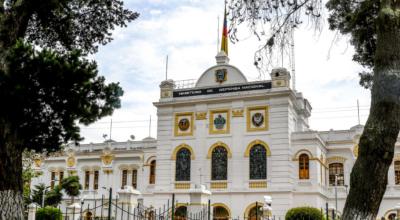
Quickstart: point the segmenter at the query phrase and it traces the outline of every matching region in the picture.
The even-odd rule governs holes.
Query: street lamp
[[[337,186],[338,178],[338,174],[335,174],[335,209],[338,210],[338,205],[337,190]]]
[[[45,194],[48,188],[52,187],[50,186],[45,186],[45,187],[42,192],[42,202],[41,207],[44,208]],[[52,181],[51,179],[50,184],[56,181],[59,181],[56,179],[53,180]]]

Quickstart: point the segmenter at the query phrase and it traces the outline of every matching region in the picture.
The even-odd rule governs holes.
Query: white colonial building
[[[154,103],[158,116],[157,139],[148,137],[141,141],[115,142],[110,141],[97,144],[88,144],[68,147],[61,155],[35,161],[35,170],[44,174],[33,180],[32,185],[43,183],[52,186],[65,176],[76,175],[80,177],[83,188],[81,196],[88,202],[99,202],[111,187],[115,193],[125,185],[133,186],[141,193],[140,199],[145,206],[151,206],[157,209],[167,204],[173,193],[180,207],[190,206],[190,191],[203,184],[211,192],[210,199],[215,218],[243,218],[253,214],[257,202],[262,206],[265,194],[272,197],[272,214],[281,220],[289,208],[301,206],[311,206],[325,210],[326,204],[332,209],[342,210],[348,190],[351,169],[358,155],[358,141],[364,126],[358,125],[346,130],[315,131],[309,127],[308,120],[311,114],[311,105],[300,93],[290,88],[290,73],[284,69],[274,69],[271,74],[271,80],[249,82],[244,73],[234,66],[229,64],[229,59],[223,51],[216,56],[217,64],[207,69],[193,86],[181,88],[172,79],[160,83],[160,99]],[[389,182],[379,213],[379,218],[392,219],[396,214],[395,206],[400,202],[400,154],[397,154],[389,171]],[[66,195],[65,202],[71,201]],[[337,185],[335,194],[335,181]]]

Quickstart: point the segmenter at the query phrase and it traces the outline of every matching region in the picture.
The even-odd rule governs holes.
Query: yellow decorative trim
[[[306,149],[303,149],[299,150],[296,152],[294,158],[293,156],[293,160],[299,160],[299,156],[304,153],[308,155],[310,159],[311,158],[315,158],[314,157],[310,150]]]
[[[268,111],[269,107],[267,106],[258,106],[254,107],[248,107],[247,110],[247,115],[246,119],[247,129],[248,132],[257,131],[265,131],[269,129],[269,113]],[[264,122],[265,126],[263,127],[255,127],[257,128],[251,127],[251,111],[255,111],[253,110],[263,110],[264,112]]]
[[[213,206],[214,208],[217,207],[221,207],[225,208],[228,212],[229,216],[228,215],[228,220],[231,216],[231,211],[229,207],[223,203],[215,203],[210,206]]]
[[[34,158],[36,159],[33,159],[33,161],[35,165],[36,168],[40,168],[42,164],[43,160],[42,162],[42,159],[38,158]]]
[[[196,120],[205,120],[207,117],[207,112],[197,112],[196,115]]]
[[[212,110],[210,111],[209,124],[209,133],[212,134],[226,134],[230,133],[230,110],[228,109],[223,109],[219,110]],[[219,113],[226,113],[226,129],[222,130],[218,130],[214,129],[214,114],[218,114]]]
[[[246,207],[248,208],[246,208],[244,213],[246,218],[247,216],[248,218],[250,210],[254,208],[255,206],[256,208],[256,205],[263,207],[264,203],[262,202],[258,202],[260,201],[252,203],[251,204]]]
[[[207,155],[207,159],[211,159],[212,153],[214,149],[215,148],[220,146],[224,147],[227,151],[228,154],[228,158],[231,158],[232,157],[232,153],[228,145],[220,141],[219,141],[215,143],[209,148]]]
[[[346,158],[339,156],[335,156],[327,158],[327,162],[328,164],[333,163],[344,163],[346,160]]]
[[[226,189],[228,184],[227,182],[211,182],[211,189]]]
[[[265,181],[251,181],[253,182],[249,182],[249,188],[267,188],[267,182]]]
[[[106,152],[108,153],[105,153],[100,157],[104,165],[108,166],[111,165],[111,164],[113,161],[115,157],[115,155],[114,155],[110,152]]]
[[[243,156],[248,157],[249,157],[251,148],[255,145],[259,145],[258,144],[263,146],[266,150],[266,152],[267,156],[271,156],[271,152],[269,147],[268,144],[261,140],[257,139],[258,140],[255,140],[249,143],[245,151],[245,155]]]
[[[359,146],[357,143],[353,148],[353,153],[354,157],[356,157],[357,159],[359,151]]]
[[[76,160],[74,156],[70,156],[66,159],[66,163],[67,167],[74,167],[76,164]]]
[[[113,170],[111,169],[106,169],[104,170],[103,168],[103,172],[106,174],[112,174],[113,172]]]
[[[244,113],[244,110],[242,109],[236,109],[232,110],[232,116],[235,117],[243,117]]]
[[[175,183],[175,189],[190,189],[190,183]]]
[[[191,136],[193,135],[194,119],[193,112],[184,112],[182,113],[177,113],[175,114],[174,133],[175,136]],[[186,132],[179,133],[179,117],[181,116],[189,116],[190,118],[189,130],[190,131]]]
[[[171,156],[171,160],[176,160],[176,156],[177,152],[183,148],[185,148],[189,150],[191,154],[191,160],[194,160],[195,159],[195,155],[193,150],[189,145],[185,144],[181,144],[177,146],[173,151]]]

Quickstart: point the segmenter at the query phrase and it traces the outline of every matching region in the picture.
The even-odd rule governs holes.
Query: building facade
[[[68,175],[79,175],[83,188],[81,197],[88,202],[99,201],[109,188],[119,189],[127,185],[131,186],[141,192],[141,201],[144,205],[159,208],[166,204],[173,193],[180,206],[190,205],[190,190],[203,185],[212,193],[210,198],[215,218],[246,218],[252,215],[257,204],[263,205],[263,196],[268,195],[272,197],[272,214],[282,219],[289,208],[301,206],[310,206],[323,209],[329,204],[329,209],[337,209],[341,213],[349,188],[350,172],[358,154],[358,141],[363,129],[360,124],[347,130],[316,131],[310,129],[308,122],[312,109],[310,103],[298,92],[290,89],[290,73],[282,68],[271,71],[271,80],[250,82],[238,68],[229,64],[229,58],[223,51],[216,56],[217,63],[202,74],[194,85],[180,86],[172,80],[163,81],[160,85],[160,99],[153,104],[157,109],[157,139],[148,137],[141,141],[110,142],[67,147],[64,152],[45,159],[37,159],[33,169],[43,174],[33,180],[32,185],[43,183],[50,186],[58,184],[59,180]],[[397,153],[389,172],[389,183],[378,216],[391,220],[396,214],[395,206],[400,200],[400,153]],[[65,204],[69,202],[69,198],[65,196]],[[397,144],[395,152],[399,152]]]

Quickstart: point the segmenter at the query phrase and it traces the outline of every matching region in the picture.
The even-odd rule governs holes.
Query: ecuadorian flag
[[[224,51],[228,56],[228,34],[227,19],[226,6],[225,4],[224,17],[223,28],[222,33],[221,50],[222,51]]]

